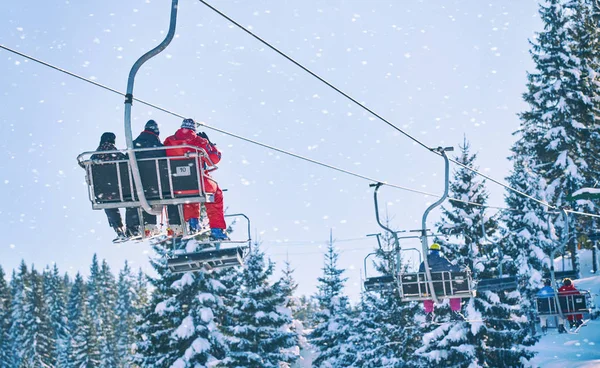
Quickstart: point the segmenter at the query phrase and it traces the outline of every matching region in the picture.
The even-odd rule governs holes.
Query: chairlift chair
[[[579,290],[579,294],[559,294],[558,296],[560,311],[557,307],[555,295],[553,295],[542,297],[538,296],[535,300],[537,311],[539,315],[552,316],[560,316],[561,311],[564,316],[580,314],[588,315],[591,314],[591,296],[589,291],[585,290]]]
[[[488,278],[482,278],[477,281],[476,286],[477,292],[490,291],[496,292],[501,291],[514,290],[518,288],[517,278],[514,276],[504,276],[506,277]]]
[[[363,284],[366,291],[371,292],[377,292],[388,291],[393,290],[396,285],[396,281],[393,274],[388,274],[371,277],[368,276],[367,267],[367,261],[370,256],[377,254],[376,252],[371,252],[365,257],[364,262],[364,266],[365,280]],[[381,234],[376,234],[379,242],[379,235]]]
[[[198,245],[210,245],[209,249],[189,253],[181,249],[175,249],[172,254],[167,260],[167,265],[170,271],[174,274],[205,269],[213,269],[234,267],[243,265],[244,257],[251,251],[250,225],[250,220],[245,214],[229,214],[224,217],[244,217],[247,222],[247,240],[235,241],[208,241],[198,240]],[[236,245],[233,247],[222,248],[222,245]],[[170,240],[175,243],[176,238]],[[248,245],[240,245],[246,243]]]
[[[208,156],[204,150],[197,147],[184,145],[179,147],[194,149],[194,153],[183,156],[169,156],[137,159],[138,168],[143,188],[143,193],[148,203],[154,208],[160,209],[164,206],[191,203],[212,202],[214,195],[205,191],[203,178],[205,173],[199,166],[199,157],[210,163]],[[113,208],[140,207],[141,203],[134,180],[132,179],[133,171],[129,159],[110,161],[100,161],[90,159],[95,154],[128,153],[124,150],[117,151],[102,151],[84,152],[77,157],[78,162],[86,171],[86,181],[92,208],[96,210]],[[134,152],[164,151],[164,147],[133,149]],[[217,167],[212,165],[208,169],[213,171]]]
[[[448,272],[450,271],[431,272],[431,280],[429,281],[425,272],[409,273],[404,273],[400,275],[399,281],[401,298],[404,302],[427,300],[433,300],[434,297],[430,289],[430,283],[432,283],[435,296],[440,299],[457,298],[469,298],[474,296],[474,292],[471,274],[469,270],[458,272]]]

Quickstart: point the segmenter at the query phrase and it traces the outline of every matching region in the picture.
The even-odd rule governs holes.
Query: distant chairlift
[[[365,289],[376,289],[388,284],[397,278],[400,297],[403,302],[423,300],[432,300],[439,303],[441,299],[454,298],[469,298],[474,296],[473,282],[470,270],[464,270],[459,272],[439,271],[430,271],[427,256],[422,257],[425,264],[425,272],[407,273],[402,271],[400,263],[400,248],[398,234],[380,222],[377,198],[377,192],[383,183],[369,185],[375,188],[374,198],[376,218],[379,225],[394,236],[396,257],[396,274],[379,276],[375,278],[367,278],[365,282]],[[433,204],[427,208],[423,216],[421,234],[422,254],[427,255],[429,251],[427,241],[428,237],[426,223],[428,213],[434,208],[440,205],[448,197],[449,181],[449,161],[445,151],[452,151],[451,147],[444,148],[440,147],[435,149],[445,160],[445,188],[443,196]]]
[[[565,226],[560,243],[552,251],[550,255],[550,276],[552,285],[554,289],[554,295],[543,297],[537,296],[535,302],[537,311],[539,315],[565,318],[570,315],[583,314],[585,319],[590,317],[592,304],[590,292],[586,290],[578,290],[578,293],[559,293],[556,284],[558,275],[562,278],[573,276],[578,276],[572,271],[554,272],[554,260],[558,251],[562,252],[566,246],[569,239],[569,221],[567,213],[564,209],[560,209]]]

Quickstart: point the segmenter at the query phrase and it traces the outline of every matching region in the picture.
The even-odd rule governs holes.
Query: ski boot
[[[117,237],[111,241],[114,243],[119,243],[124,242],[128,240],[128,238],[123,228],[117,227],[114,228],[114,229],[117,234]]]
[[[183,235],[183,229],[182,225],[171,225],[169,229],[167,231],[168,236],[173,237],[182,237]]]
[[[224,230],[225,229],[212,228],[211,231],[210,236],[211,240],[219,240],[226,241],[230,240],[227,234]]]
[[[144,227],[144,234],[146,238],[152,237],[156,236],[160,234],[160,231],[157,225],[151,224],[146,224]]]
[[[135,226],[137,227],[127,227],[126,230],[126,235],[130,238],[137,238],[141,237],[140,230],[139,232],[139,227]]]
[[[564,324],[559,324],[558,327],[558,333],[560,334],[567,333],[566,328],[565,330]]]

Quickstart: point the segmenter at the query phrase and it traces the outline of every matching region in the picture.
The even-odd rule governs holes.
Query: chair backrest
[[[465,294],[470,293],[470,277],[467,271],[458,272],[441,271],[437,272],[431,272],[431,276],[434,290],[437,296],[451,296],[457,294]],[[415,296],[424,297],[430,294],[429,284],[426,280],[426,275],[423,271],[419,273],[402,274],[400,280],[403,296]]]
[[[204,190],[203,169],[199,167],[201,158],[207,155],[203,150],[197,150],[189,155],[193,157],[169,157],[152,154],[154,149],[135,149],[136,153],[140,154],[137,163],[145,196],[149,204],[155,206],[193,202],[204,202],[212,200],[212,196],[208,195]],[[98,152],[87,152],[78,156],[79,163],[86,168],[88,186],[93,208],[97,209],[140,206],[131,168],[127,159],[115,161],[99,161],[90,159],[84,160],[85,156],[92,157]]]
[[[110,203],[126,201],[133,201],[131,181],[130,182],[128,163],[125,161],[108,161],[106,162],[94,163],[90,165],[91,176],[92,180],[93,196],[97,203]]]

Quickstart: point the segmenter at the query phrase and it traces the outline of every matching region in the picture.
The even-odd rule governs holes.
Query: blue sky
[[[480,170],[497,179],[504,179],[510,168],[507,158],[519,120],[516,114],[526,108],[520,96],[525,91],[526,71],[532,69],[528,41],[541,26],[535,1],[285,1],[265,0],[261,1],[215,1],[211,3],[272,44],[429,146],[453,145],[457,150],[465,135],[478,155]],[[181,0],[177,34],[169,48],[142,68],[136,81],[134,96],[229,132],[370,177],[431,193],[442,193],[443,162],[232,25],[197,1]],[[124,147],[122,97],[0,50],[0,124],[3,133],[0,139],[0,265],[10,270],[22,260],[40,267],[55,261],[62,270],[86,272],[94,252],[118,269],[126,259],[147,270],[149,245],[139,243],[111,244],[114,235],[101,211],[92,211],[84,183],[84,173],[74,160],[79,153],[95,149],[104,130],[117,133],[117,146]],[[280,154],[207,129],[208,134],[224,153],[216,178],[226,190],[225,203],[230,213],[243,212],[251,218],[253,237],[259,237],[267,254],[280,265],[288,256],[300,285],[299,293],[312,293],[322,265],[322,255],[331,227],[341,252],[340,265],[348,270],[347,292],[355,299],[360,291],[360,271],[364,257],[376,243],[364,235],[378,231],[369,182]],[[33,0],[28,2],[4,2],[0,4],[0,43],[123,91],[133,61],[161,41],[168,27],[170,0],[147,0],[78,2]],[[423,211],[433,198],[397,189],[381,188],[381,207],[387,207],[394,229],[418,229]],[[150,117],[159,122],[163,139],[178,128],[181,120],[138,103],[133,106],[134,137]],[[490,182],[491,204],[503,206],[503,189]],[[435,210],[430,217],[431,225],[440,214]],[[416,241],[403,243],[407,247],[419,246]]]

